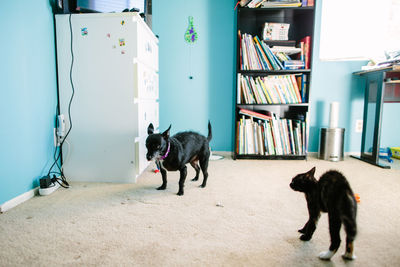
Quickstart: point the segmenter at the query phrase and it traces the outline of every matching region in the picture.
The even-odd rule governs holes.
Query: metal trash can
[[[344,136],[345,128],[321,128],[320,135],[319,155],[319,159],[334,161],[342,161],[344,152]]]

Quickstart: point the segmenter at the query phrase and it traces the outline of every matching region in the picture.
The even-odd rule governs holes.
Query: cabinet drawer
[[[148,66],[158,72],[158,41],[152,32],[148,29],[146,24],[139,18],[134,17],[133,20],[134,33],[133,33],[136,40],[134,47],[134,56],[138,61],[142,62]]]
[[[137,62],[134,65],[134,82],[135,98],[144,99],[154,99],[152,100],[158,99],[159,90],[158,85],[159,84],[158,75],[155,71],[147,67],[143,64]]]
[[[139,138],[146,137],[148,136],[147,131],[147,129],[150,123],[152,123],[156,131],[158,129],[159,125],[159,103],[153,100],[140,100],[138,103],[138,136]]]

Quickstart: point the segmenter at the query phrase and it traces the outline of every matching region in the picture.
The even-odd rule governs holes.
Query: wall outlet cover
[[[362,133],[363,127],[363,120],[356,120],[355,132],[358,133]]]

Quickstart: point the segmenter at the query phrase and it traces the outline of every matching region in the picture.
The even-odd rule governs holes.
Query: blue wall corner
[[[2,82],[0,102],[0,161],[0,204],[28,191],[38,186],[38,178],[47,173],[47,169],[52,162],[52,157],[54,152],[53,137],[54,118],[56,113],[57,96],[56,91],[55,50],[54,41],[53,16],[48,0],[34,0],[30,1],[16,0],[6,0],[0,2],[0,31],[2,35],[2,41],[0,45],[0,57],[2,61],[0,65],[0,78]]]

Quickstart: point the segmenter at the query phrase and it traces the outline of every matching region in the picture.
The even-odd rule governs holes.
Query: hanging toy
[[[185,40],[190,44],[191,44],[197,41],[198,37],[196,30],[194,29],[193,22],[193,17],[191,16],[189,16],[189,25],[187,31],[185,33]]]
[[[191,52],[192,44],[193,44],[197,41],[198,37],[196,30],[194,28],[193,21],[193,17],[191,16],[188,17],[189,21],[189,25],[185,33],[185,35],[184,37],[186,42],[190,45],[189,50],[189,70],[190,74],[189,75],[189,79],[193,79],[193,77],[191,73]]]

